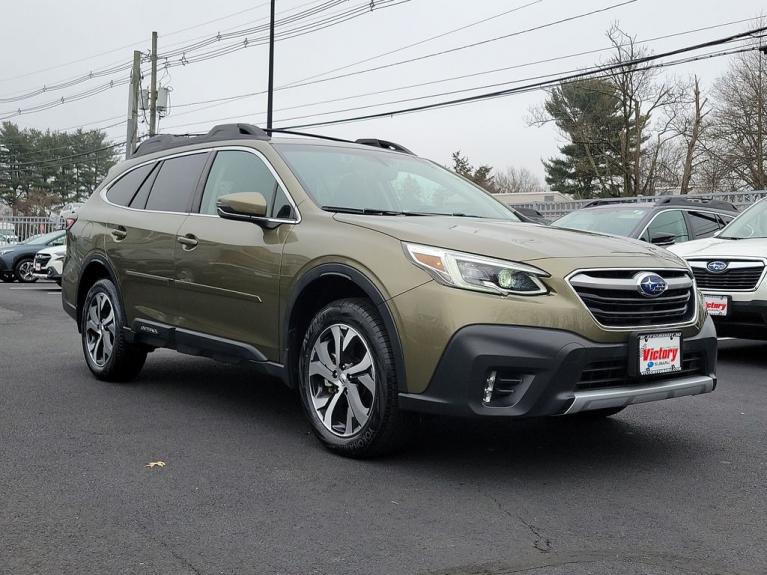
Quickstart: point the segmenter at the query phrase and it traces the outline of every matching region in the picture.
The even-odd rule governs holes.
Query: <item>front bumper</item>
[[[426,390],[422,393],[400,393],[400,406],[406,410],[453,415],[523,417],[555,415],[627,405],[713,391],[716,385],[716,364],[717,342],[713,322],[708,317],[698,334],[682,341],[682,373],[644,378],[629,376],[629,343],[605,344],[596,343],[573,333],[559,330],[501,325],[473,325],[460,329],[450,341]],[[486,404],[485,389],[488,376],[496,372],[493,400]]]
[[[767,339],[767,300],[755,300],[747,301],[730,299],[728,316],[712,316],[719,336],[726,337],[734,337],[752,339]],[[710,292],[718,294],[720,292]]]

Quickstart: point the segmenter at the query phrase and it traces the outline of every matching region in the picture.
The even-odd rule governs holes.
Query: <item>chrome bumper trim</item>
[[[565,414],[571,414],[584,411],[626,406],[633,404],[707,393],[713,391],[716,381],[713,377],[699,375],[673,379],[659,380],[646,386],[624,387],[618,387],[580,392],[576,392],[574,401]]]

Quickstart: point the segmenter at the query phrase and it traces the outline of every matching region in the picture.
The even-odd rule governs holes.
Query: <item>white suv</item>
[[[33,262],[33,276],[38,279],[50,279],[61,285],[61,277],[64,259],[66,255],[66,244],[42,249],[36,253]]]
[[[767,339],[767,283],[764,278],[767,267],[767,198],[754,204],[713,237],[674,245],[669,250],[684,258],[693,270],[698,287],[705,297],[707,308],[716,325],[718,335],[758,339]]]

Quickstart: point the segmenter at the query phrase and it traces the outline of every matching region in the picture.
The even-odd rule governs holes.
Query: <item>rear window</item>
[[[174,212],[186,212],[190,210],[191,201],[207,157],[207,153],[199,153],[168,159],[164,161],[156,177],[146,204],[146,209],[150,210]]]
[[[608,209],[600,208],[594,209],[587,208],[572,212],[555,221],[552,225],[558,227],[570,229],[603,233],[629,237],[639,222],[649,211],[645,208],[626,208]]]
[[[153,168],[153,164],[149,164],[132,170],[127,173],[110,186],[107,192],[107,197],[110,202],[122,206],[128,206],[130,202],[137,190],[142,184]]]

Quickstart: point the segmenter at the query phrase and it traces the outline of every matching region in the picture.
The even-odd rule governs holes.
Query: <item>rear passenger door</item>
[[[298,215],[275,171],[263,156],[252,149],[223,149],[216,152],[195,210],[178,230],[179,242],[176,247],[176,287],[179,305],[182,311],[179,325],[189,330],[244,344],[273,361],[278,358],[278,286],[283,245]],[[217,215],[216,202],[220,196],[238,192],[259,192],[267,199],[267,215],[273,219],[268,227],[249,222],[222,219]]]
[[[177,232],[188,215],[209,152],[205,151],[175,156],[136,168],[108,188],[106,195],[108,200],[124,207],[111,209],[105,249],[118,274],[118,281],[129,323],[138,318],[173,325],[177,322],[178,312],[173,290],[174,270],[174,254]]]

